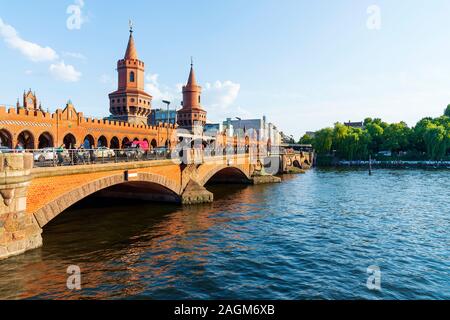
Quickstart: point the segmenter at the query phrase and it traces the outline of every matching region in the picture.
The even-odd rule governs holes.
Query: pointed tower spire
[[[201,134],[206,121],[207,112],[202,108],[201,103],[201,96],[202,88],[197,84],[194,70],[193,65],[193,60],[191,57],[191,65],[190,72],[187,84],[182,88],[183,96],[182,108],[177,113],[177,122],[180,127],[188,130],[195,134]]]
[[[191,57],[191,67],[188,81],[187,86],[197,86],[197,84],[195,74],[193,67],[193,57]]]
[[[133,24],[131,20],[130,20],[129,24],[130,28],[130,33],[129,40],[127,48],[124,59],[129,60],[138,60],[137,50],[136,49],[134,40],[133,35]]]

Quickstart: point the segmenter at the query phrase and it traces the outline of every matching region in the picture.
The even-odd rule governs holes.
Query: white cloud
[[[61,54],[65,57],[66,57],[82,60],[86,60],[87,58],[83,54],[75,52],[67,52],[65,51]]]
[[[76,82],[80,80],[82,74],[78,71],[71,65],[66,65],[63,60],[55,64],[50,64],[49,70],[52,75],[55,79],[61,80],[67,82]]]
[[[160,84],[158,80],[159,76],[158,74],[153,74],[147,73],[145,79],[146,82],[145,87],[146,92],[153,96],[153,101],[158,103],[164,100],[168,100],[172,102],[172,105],[178,105],[181,97],[180,92],[177,88],[173,88]]]
[[[48,47],[43,47],[35,43],[30,42],[25,40],[21,38],[15,28],[9,25],[4,23],[0,17],[0,35],[4,40],[7,45],[11,48],[19,51],[27,58],[34,62],[51,61],[58,59],[58,55],[52,48]]]
[[[234,117],[238,116],[243,117],[248,117],[251,115],[247,111],[240,107],[234,105],[241,88],[240,84],[229,81],[216,81],[213,83],[206,83],[203,88],[202,99],[202,105],[208,113],[208,118],[214,121],[220,121],[228,117]],[[182,88],[184,84],[180,83],[173,86],[164,85],[160,83],[158,74],[147,73],[145,77],[146,82],[145,87],[146,92],[152,95],[155,104],[154,107],[157,107],[161,100],[168,100],[172,102],[171,107],[180,105],[182,98]]]
[[[237,98],[240,91],[240,84],[229,81],[220,82],[219,80],[213,83],[215,84],[206,83],[205,87],[203,100],[206,107],[213,109],[219,109],[224,110],[229,108],[234,103]]]

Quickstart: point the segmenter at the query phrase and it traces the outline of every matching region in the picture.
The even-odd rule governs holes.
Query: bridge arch
[[[297,168],[302,169],[302,166],[299,160],[295,159],[297,160],[294,160],[292,164],[293,164],[293,166]]]
[[[55,196],[55,198],[47,203],[35,212],[33,214],[38,224],[42,228],[64,211],[73,205],[89,196],[112,187],[123,185],[129,187],[147,188],[147,191],[151,192],[155,190],[165,192],[174,199],[179,199],[180,186],[174,182],[162,176],[150,173],[138,173],[137,178],[131,181],[125,181],[123,174],[117,174],[98,179],[82,184],[67,192]]]
[[[215,177],[223,176],[225,178],[224,181],[233,182],[248,183],[251,181],[251,177],[248,171],[245,166],[237,165],[230,165],[232,166],[224,165],[220,165],[210,166],[206,164],[199,167],[198,172],[199,172],[198,183],[202,186],[206,185],[209,181]]]

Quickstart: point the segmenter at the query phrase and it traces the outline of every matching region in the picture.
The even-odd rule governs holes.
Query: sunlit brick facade
[[[0,146],[10,148],[22,147],[26,149],[33,149],[64,146],[68,148],[76,148],[87,142],[91,147],[105,146],[115,149],[122,148],[126,142],[137,140],[147,140],[152,147],[166,146],[169,135],[171,142],[176,142],[174,125],[159,124],[155,126],[148,125],[148,117],[150,113],[152,96],[144,91],[144,79],[145,65],[138,58],[133,36],[131,30],[125,57],[117,63],[118,77],[118,90],[109,95],[111,116],[107,120],[87,118],[81,113],[76,111],[75,106],[69,101],[64,109],[58,109],[53,113],[45,112],[38,103],[38,99],[32,91],[24,92],[22,106],[18,100],[16,108],[0,106]]]

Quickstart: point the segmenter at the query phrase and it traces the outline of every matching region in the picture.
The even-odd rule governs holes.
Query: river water
[[[282,184],[258,186],[211,186],[217,200],[213,204],[183,208],[177,205],[142,203],[124,204],[91,200],[62,214],[44,229],[44,248],[0,262],[0,298],[59,299],[346,299],[450,299],[450,171],[398,170],[376,170],[371,178],[364,170],[327,170],[315,169],[304,175],[285,176]],[[66,288],[67,267],[75,264],[81,268],[81,291],[71,291]],[[379,266],[381,290],[368,290],[368,266]]]

